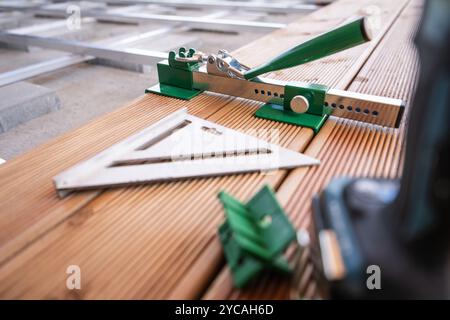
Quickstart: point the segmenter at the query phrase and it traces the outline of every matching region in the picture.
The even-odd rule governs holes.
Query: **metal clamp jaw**
[[[226,77],[233,78],[244,79],[244,73],[250,70],[250,68],[241,63],[235,58],[229,54],[226,50],[220,50],[216,56],[212,54],[208,56],[207,61],[207,73],[209,74]]]

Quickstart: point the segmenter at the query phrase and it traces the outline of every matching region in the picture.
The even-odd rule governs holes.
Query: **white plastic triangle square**
[[[257,171],[263,171],[319,164],[318,160],[251,136],[187,114],[186,109],[182,109],[170,115],[151,126],[101,152],[95,156],[68,169],[54,177],[55,186],[61,197],[69,191],[127,185],[179,179],[207,177]]]

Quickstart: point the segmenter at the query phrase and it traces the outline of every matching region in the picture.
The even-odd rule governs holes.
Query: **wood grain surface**
[[[306,250],[294,278],[282,278],[269,274],[262,275],[245,290],[235,290],[216,235],[217,227],[223,220],[223,213],[216,196],[221,189],[245,201],[265,183],[272,185],[296,228],[308,228],[310,221],[310,200],[332,177],[341,175],[395,177],[399,175],[404,146],[404,121],[400,130],[373,127],[349,120],[330,119],[315,137],[310,129],[255,118],[253,114],[261,103],[206,92],[188,102],[151,94],[140,97],[128,105],[58,138],[0,167],[0,298],[94,299],[145,298],[259,298],[278,299],[289,298],[293,292],[303,297],[317,297],[319,293],[312,277],[313,268]],[[321,160],[320,167],[277,171],[270,174],[257,173],[147,185],[99,191],[80,192],[59,200],[52,183],[52,176],[140,130],[182,107],[188,107],[189,113],[232,128],[254,134],[264,129],[278,130],[281,146],[304,152]],[[340,0],[240,49],[233,53],[252,67],[274,56],[281,51],[334,27],[375,6],[380,8],[380,34],[371,42],[306,65],[269,74],[272,78],[313,82],[353,91],[411,100],[418,69],[417,59],[412,42],[423,1]],[[80,266],[82,274],[82,290],[66,289],[66,267],[74,264]]]

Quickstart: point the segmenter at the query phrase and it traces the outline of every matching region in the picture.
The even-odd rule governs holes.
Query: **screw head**
[[[291,110],[296,113],[305,113],[309,108],[309,103],[307,99],[304,96],[298,95],[294,97],[293,97],[290,103]]]
[[[215,59],[214,56],[209,56],[208,59],[208,63],[210,64],[214,64],[215,63]]]

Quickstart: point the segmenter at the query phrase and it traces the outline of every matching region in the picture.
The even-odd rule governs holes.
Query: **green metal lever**
[[[289,68],[315,60],[355,46],[371,40],[371,31],[368,27],[367,18],[361,18],[321,35],[297,46],[283,53],[264,64],[248,71],[244,75],[245,79],[251,79],[268,72]]]

